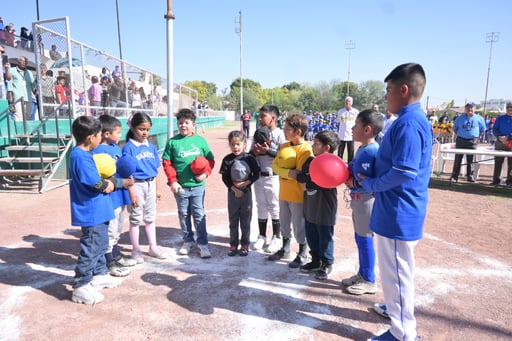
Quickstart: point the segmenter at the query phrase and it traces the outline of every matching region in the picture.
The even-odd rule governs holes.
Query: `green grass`
[[[488,184],[478,183],[469,183],[465,182],[455,183],[450,183],[449,179],[431,178],[429,188],[442,190],[446,190],[463,193],[468,193],[480,195],[492,195],[501,197],[506,198],[512,198],[512,189],[508,188],[505,186],[493,186]]]

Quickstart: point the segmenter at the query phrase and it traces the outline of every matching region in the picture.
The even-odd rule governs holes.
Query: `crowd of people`
[[[72,98],[68,75],[61,71],[57,75],[43,63],[40,64],[40,76],[42,103],[39,102],[37,79],[34,72],[27,69],[28,59],[24,56],[19,56],[16,65],[11,66],[9,61],[2,60],[0,75],[0,99],[7,99],[12,106],[11,111],[13,120],[34,120],[38,112],[45,116],[52,114],[59,105],[63,104],[58,111],[57,115],[68,115],[70,108],[69,102]],[[130,79],[126,83],[122,78],[117,65],[111,74],[106,67],[103,67],[101,74],[90,76],[91,86],[86,90],[90,108],[90,115],[98,116],[104,113],[119,116],[127,116],[135,110],[151,110],[154,106],[158,107],[162,99],[157,91],[151,91],[148,95],[142,86],[137,86],[136,82]],[[84,93],[75,91],[75,98],[78,105],[85,105],[84,98]],[[0,52],[3,56],[5,52],[4,46],[0,45]]]
[[[13,23],[5,24],[2,17],[0,17],[0,44],[5,44],[12,47],[18,47],[30,50],[32,49],[33,35],[26,27],[21,27],[19,35],[18,35]]]
[[[316,158],[336,152],[342,141],[356,141],[362,143],[348,164],[351,172],[345,183],[350,193],[355,240],[359,254],[359,270],[341,282],[346,292],[353,295],[374,294],[377,289],[374,268],[378,257],[385,303],[375,305],[375,311],[390,319],[391,327],[387,332],[370,340],[417,340],[416,321],[414,315],[414,248],[422,237],[428,194],[433,137],[432,127],[422,110],[420,101],[425,85],[425,73],[419,63],[398,65],[385,79],[387,108],[398,115],[379,144],[375,140],[385,125],[385,118],[378,110],[370,109],[359,112],[352,107],[352,99],[347,97],[339,116],[344,118],[339,126],[343,133],[350,130],[350,140],[339,132],[324,130],[314,134],[312,144],[305,140],[308,129],[308,118],[302,114],[290,114],[285,117],[283,130],[276,125],[280,114],[277,106],[268,104],[259,109],[258,123],[251,146],[247,146],[247,135],[237,129],[229,133],[228,140],[230,151],[222,160],[219,172],[227,190],[230,239],[227,251],[228,256],[247,256],[250,251],[250,223],[252,216],[252,191],[254,187],[258,222],[258,236],[252,248],[266,252],[270,261],[290,259],[289,266],[305,273],[313,273],[318,280],[326,280],[334,265],[334,229],[338,209],[336,184],[325,189],[314,181],[309,170]],[[155,225],[157,199],[161,196],[155,180],[161,167],[176,201],[182,236],[180,255],[190,255],[197,245],[201,258],[210,258],[204,203],[205,185],[215,165],[215,158],[206,140],[195,133],[196,113],[190,109],[180,109],[177,114],[179,134],[169,139],[160,160],[154,145],[148,139],[152,123],[149,115],[139,112],[132,117],[124,148],[119,150],[120,123],[114,116],[104,115],[99,119],[82,115],[73,122],[73,134],[78,144],[71,153],[70,168],[70,198],[73,225],[82,226],[81,251],[76,264],[72,301],[93,305],[105,299],[99,290],[121,284],[114,276],[125,276],[130,272],[123,269],[144,261],[139,238],[139,226],[144,224],[148,241],[148,256],[162,259],[169,257],[158,246]],[[113,158],[132,157],[133,170],[128,174],[101,178],[89,150],[102,152],[110,150]],[[115,239],[109,240],[108,235],[119,235],[123,205],[128,209],[132,252],[131,257],[125,257],[118,252]],[[298,251],[295,257],[291,254],[292,239],[298,243]],[[272,224],[272,238],[267,238],[267,228],[269,216]],[[117,191],[126,193],[123,200],[114,201]],[[374,237],[378,244],[377,252],[374,248]],[[87,209],[100,206],[102,211]]]

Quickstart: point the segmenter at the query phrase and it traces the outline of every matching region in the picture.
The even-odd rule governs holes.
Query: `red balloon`
[[[309,170],[310,176],[313,182],[319,186],[325,188],[334,188],[346,182],[349,177],[349,171],[347,166],[343,160],[334,154],[329,153],[325,153],[315,157],[311,162]]]

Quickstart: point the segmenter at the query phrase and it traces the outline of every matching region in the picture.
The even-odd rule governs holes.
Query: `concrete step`
[[[0,176],[18,176],[23,177],[30,176],[34,176],[49,175],[51,171],[50,169],[0,169]]]
[[[41,162],[41,158],[37,157],[3,157],[5,158],[0,158],[0,162],[7,163],[39,163]],[[59,158],[51,157],[43,157],[42,159],[43,163],[47,164],[56,162],[60,159]]]
[[[14,145],[16,146],[11,146],[5,147],[6,150],[11,151],[39,151],[41,147],[42,152],[43,151],[61,151],[65,149],[65,147],[63,146],[45,145],[40,147],[37,145]]]

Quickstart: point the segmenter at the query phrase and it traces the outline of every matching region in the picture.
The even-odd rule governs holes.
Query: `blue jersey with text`
[[[354,177],[356,181],[361,181],[361,178],[357,174],[361,174],[368,177],[373,177],[375,172],[375,159],[379,146],[379,145],[376,141],[365,146],[361,146],[359,147],[353,160],[348,165],[350,173]],[[351,192],[359,193],[363,193],[368,192],[362,187],[358,187],[356,188],[350,188]]]
[[[112,201],[114,209],[125,205],[132,204],[129,196],[128,190],[124,188],[119,188],[109,194]],[[119,159],[122,155],[122,151],[120,147],[116,144],[111,144],[109,145],[105,144],[101,144],[92,151],[94,155],[95,154],[105,153],[110,155],[115,160]],[[116,172],[116,178],[121,178]]]
[[[127,154],[137,159],[137,166],[135,171],[132,175],[134,179],[141,180],[145,180],[151,178],[156,177],[158,173],[158,168],[160,167],[161,163],[159,155],[156,146],[148,141],[144,143],[140,143],[132,139],[131,139],[123,146],[123,155]]]
[[[69,185],[71,210],[71,222],[73,226],[83,226],[81,227],[95,226],[100,224],[107,223],[114,218],[114,209],[109,195],[95,190],[94,187],[101,179],[91,152],[86,151],[79,147],[75,147],[72,151],[70,157],[69,175],[70,177]]]
[[[375,177],[362,179],[362,186],[369,192],[374,192],[375,200],[370,223],[370,228],[376,233],[388,238],[407,241],[419,240],[422,236],[428,200],[428,187],[430,179],[430,166],[432,154],[433,136],[432,126],[428,121],[425,114],[421,108],[420,102],[405,106],[397,113],[398,117],[384,136],[377,153],[375,161]]]

